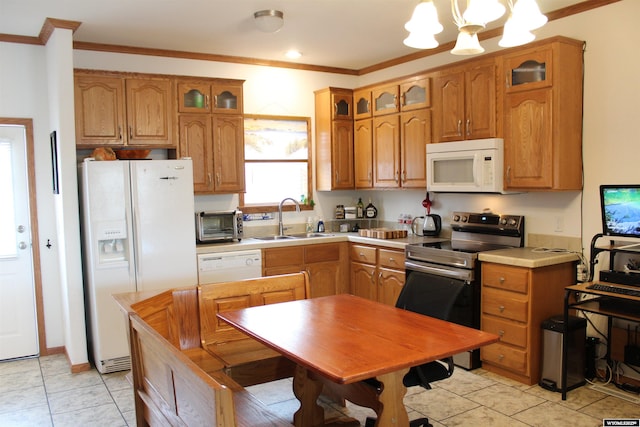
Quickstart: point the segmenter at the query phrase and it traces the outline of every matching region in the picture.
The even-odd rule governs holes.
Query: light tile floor
[[[588,385],[569,392],[567,400],[563,402],[559,393],[550,392],[537,386],[526,386],[480,369],[471,372],[458,368],[451,379],[435,383],[432,391],[416,387],[409,389],[405,399],[410,419],[427,416],[434,427],[473,426],[511,427],[526,426],[551,426],[594,427],[603,425],[603,418],[640,418],[640,405],[593,390]],[[44,357],[0,363],[0,427],[44,426],[67,427],[88,426],[114,427],[135,425],[135,419],[132,389],[123,372],[101,375],[95,370],[71,375],[65,356],[59,355]],[[298,405],[292,393],[291,379],[247,388],[275,412],[290,420]],[[344,408],[324,401],[326,417],[344,414],[359,419],[364,424],[365,417],[373,415],[372,411],[349,404]]]

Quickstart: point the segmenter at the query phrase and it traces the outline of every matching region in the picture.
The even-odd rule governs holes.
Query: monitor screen
[[[603,229],[603,234],[609,236],[635,237],[640,238],[640,184],[638,185],[600,185],[600,192],[601,210]]]

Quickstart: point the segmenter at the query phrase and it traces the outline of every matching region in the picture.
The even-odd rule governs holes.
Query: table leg
[[[294,394],[300,403],[300,409],[294,413],[294,425],[297,427],[315,427],[324,425],[324,409],[316,403],[322,390],[322,383],[314,380],[309,376],[306,368],[298,365],[295,370],[293,381],[293,388]]]
[[[402,381],[409,369],[406,369],[378,376],[375,378],[382,383],[382,391],[378,397],[382,407],[381,412],[377,414],[377,420],[375,426],[392,426],[405,427],[409,426],[409,421],[407,412],[403,400],[406,393],[406,388]]]

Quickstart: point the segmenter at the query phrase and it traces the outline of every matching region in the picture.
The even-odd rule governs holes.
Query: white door
[[[38,354],[38,343],[34,279],[32,255],[29,204],[29,188],[27,178],[26,135],[24,126],[14,125],[0,125],[0,360],[36,355]]]

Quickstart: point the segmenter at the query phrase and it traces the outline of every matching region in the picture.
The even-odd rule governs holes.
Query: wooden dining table
[[[317,402],[323,386],[318,376],[339,386],[353,384],[373,378],[381,383],[381,392],[376,395],[380,403],[376,426],[409,426],[409,420],[403,400],[406,391],[402,380],[410,367],[448,357],[454,354],[478,348],[498,341],[499,336],[485,332],[390,306],[348,294],[338,295],[273,304],[219,313],[219,318],[295,362],[298,366],[294,378],[294,392],[301,406],[294,416],[294,426],[324,426],[324,412]]]

